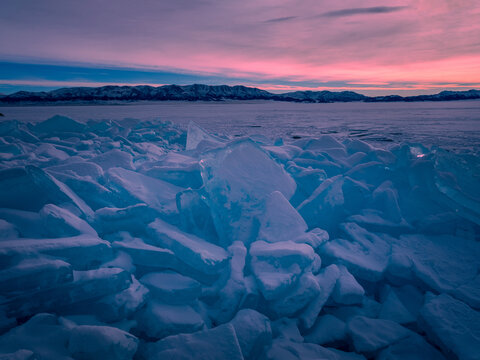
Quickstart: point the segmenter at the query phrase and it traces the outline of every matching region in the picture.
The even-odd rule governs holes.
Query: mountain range
[[[162,101],[168,100],[185,101],[211,101],[234,100],[267,100],[297,102],[321,103],[362,101],[367,102],[399,102],[422,101],[440,101],[457,100],[480,99],[480,90],[456,91],[444,91],[433,95],[403,96],[395,95],[370,97],[350,91],[333,92],[329,91],[300,91],[277,94],[256,88],[243,86],[229,86],[225,85],[215,86],[194,84],[185,86],[173,85],[167,85],[156,87],[143,85],[139,86],[116,86],[63,88],[46,92],[35,92],[21,91],[7,95],[0,95],[0,103],[7,104],[50,103],[78,102],[87,103],[94,102],[151,100]]]

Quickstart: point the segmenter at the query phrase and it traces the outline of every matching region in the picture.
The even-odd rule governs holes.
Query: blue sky
[[[101,86],[109,84],[126,85],[146,85],[159,86],[167,84],[177,84],[182,85],[198,83],[212,85],[219,85],[223,84],[232,85],[244,84],[250,86],[263,88],[267,87],[272,92],[283,92],[300,87],[324,87],[336,89],[349,86],[345,82],[333,81],[322,83],[307,81],[294,81],[283,79],[271,79],[272,84],[266,84],[261,80],[257,81],[248,78],[219,76],[214,74],[201,74],[172,72],[149,69],[141,69],[117,67],[105,67],[87,64],[64,65],[56,64],[37,64],[0,61],[0,93],[7,94],[22,90],[29,91],[46,91],[56,89],[60,87],[81,86]],[[368,89],[369,85],[363,85]]]
[[[208,76],[131,68],[108,68],[89,65],[88,64],[76,65],[34,64],[14,62],[0,62],[0,77],[3,81],[0,85],[0,92],[5,93],[9,93],[21,90],[38,91],[52,90],[64,86],[79,86],[83,84],[87,86],[110,84],[150,84],[154,85],[173,84],[202,83],[215,83],[227,81],[230,79]]]

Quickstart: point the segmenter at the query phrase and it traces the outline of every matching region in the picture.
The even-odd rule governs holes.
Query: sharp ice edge
[[[317,358],[340,359],[479,359],[480,337],[480,185],[480,162],[477,157],[401,143],[388,151],[357,140],[340,141],[329,135],[285,144],[261,137],[233,140],[208,133],[193,122],[185,132],[171,124],[129,120],[81,123],[59,115],[36,125],[7,121],[0,123],[0,359],[166,359],[308,359]]]

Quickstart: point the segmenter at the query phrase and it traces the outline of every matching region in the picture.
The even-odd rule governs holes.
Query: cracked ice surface
[[[474,156],[402,143],[385,151],[359,140],[339,140],[329,135],[284,144],[264,137],[234,138],[210,134],[192,122],[186,132],[170,123],[131,121],[81,122],[58,116],[37,124],[2,121],[0,128],[0,359],[444,359],[480,359],[480,161]]]

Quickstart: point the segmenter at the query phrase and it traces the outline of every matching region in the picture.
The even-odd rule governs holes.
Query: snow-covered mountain
[[[465,91],[443,91],[437,94],[429,95],[423,95],[403,97],[395,95],[372,97],[365,99],[365,101],[370,102],[388,102],[403,101],[407,102],[416,101],[442,101],[461,100],[465,100],[480,99],[480,90],[471,90]]]
[[[295,92],[291,92],[280,95],[284,101],[291,101],[314,102],[319,102],[323,103],[328,102],[343,102],[362,101],[366,99],[367,97],[363,95],[350,91],[335,92],[325,91],[297,91]]]
[[[196,101],[200,100],[211,101],[229,99],[247,100],[256,99],[272,99],[275,95],[263,90],[241,86],[212,86],[197,84],[184,86],[170,85],[157,87],[147,86],[115,86],[63,88],[47,92],[31,92],[21,91],[7,96],[2,100],[8,102],[30,101],[37,102],[80,101],[123,100],[129,101],[136,100],[177,100]]]
[[[148,86],[116,86],[63,88],[47,92],[33,92],[21,91],[5,96],[0,96],[0,103],[60,102],[83,102],[116,101],[161,100],[194,101],[248,100],[268,100],[298,102],[316,102],[320,103],[361,101],[374,102],[409,101],[435,101],[473,99],[480,99],[480,91],[476,90],[462,91],[443,91],[438,94],[403,97],[396,95],[369,97],[350,91],[335,92],[325,91],[299,91],[280,94],[274,94],[261,89],[243,86],[229,86],[225,85],[215,86],[196,84],[187,86],[169,85],[156,87]]]

